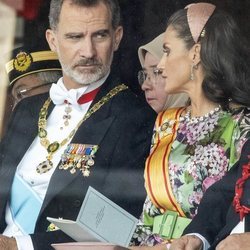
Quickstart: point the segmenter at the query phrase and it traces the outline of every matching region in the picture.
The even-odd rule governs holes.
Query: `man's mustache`
[[[74,65],[74,67],[77,66],[98,66],[102,64],[96,59],[94,58],[84,58],[80,60]]]

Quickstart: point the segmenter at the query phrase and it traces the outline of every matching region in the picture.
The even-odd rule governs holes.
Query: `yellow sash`
[[[156,207],[160,209],[162,213],[168,210],[175,211],[179,213],[179,215],[185,217],[185,215],[181,208],[177,202],[172,192],[169,176],[168,160],[172,144],[176,137],[177,131],[179,124],[179,118],[181,114],[185,108],[172,108],[174,109],[169,109],[159,114],[156,120],[155,127],[156,133],[154,137],[153,147],[149,156],[146,161],[145,172],[144,171],[145,182],[145,186],[148,194],[151,200]]]

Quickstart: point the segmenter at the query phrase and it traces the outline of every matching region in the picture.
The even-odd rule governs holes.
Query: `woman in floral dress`
[[[239,159],[242,147],[250,134],[250,104],[249,61],[250,55],[237,26],[230,16],[219,10],[212,4],[204,3],[188,5],[185,9],[178,11],[170,17],[164,37],[163,48],[164,54],[158,67],[162,70],[162,75],[165,80],[165,91],[170,94],[183,92],[188,94],[190,98],[190,106],[170,109],[158,114],[155,126],[151,152],[146,162],[145,173],[145,185],[148,196],[145,202],[142,215],[133,237],[131,245],[145,245],[150,246],[169,241],[180,236],[184,228],[195,215],[202,196],[208,187],[223,177],[226,173]]]

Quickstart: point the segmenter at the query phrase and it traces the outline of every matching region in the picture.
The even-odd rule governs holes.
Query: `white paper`
[[[68,220],[62,219],[57,219],[48,217],[47,219],[58,227],[76,241],[80,242],[84,242],[88,241],[95,242],[101,241],[102,242],[106,242],[126,247],[128,246],[137,224],[138,220],[126,211],[113,202],[91,187],[89,187],[77,218],[76,222]]]

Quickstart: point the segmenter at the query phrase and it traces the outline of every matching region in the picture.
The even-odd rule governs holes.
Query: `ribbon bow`
[[[78,106],[78,93],[77,89],[72,89],[68,90],[63,86],[58,85],[60,84],[52,84],[51,88],[50,89],[50,97],[52,101],[55,105],[59,105],[64,103],[66,101],[72,104]]]

